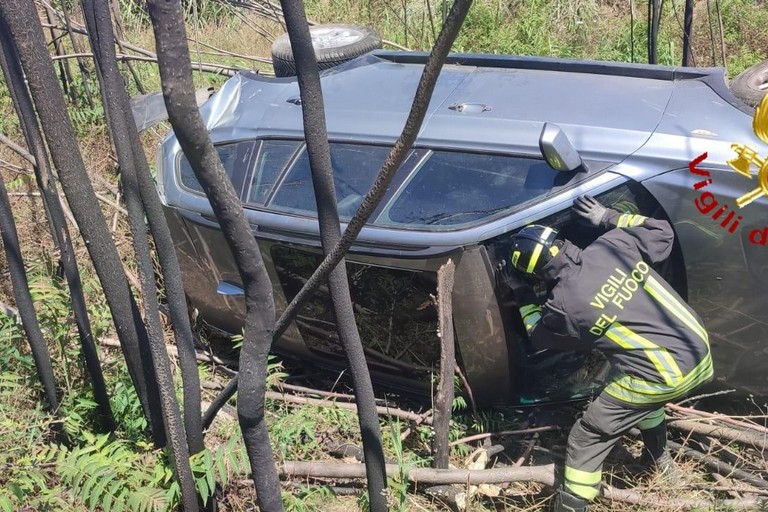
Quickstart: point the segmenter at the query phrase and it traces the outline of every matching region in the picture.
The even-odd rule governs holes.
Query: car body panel
[[[441,151],[541,159],[538,139],[545,121],[560,126],[585,161],[586,171],[568,174],[547,192],[472,222],[436,226],[387,223],[381,220],[419,170],[418,164],[397,178],[384,203],[361,231],[346,258],[361,332],[388,331],[389,341],[363,335],[375,379],[400,388],[429,390],[429,370],[435,366],[436,317],[428,300],[440,265],[451,257],[457,265],[454,292],[454,329],[460,362],[479,405],[523,404],[588,396],[609,376],[596,355],[529,351],[522,342],[522,328],[513,298],[498,283],[496,266],[503,258],[508,235],[531,222],[550,223],[581,245],[598,235],[579,226],[569,209],[576,197],[587,192],[635,213],[669,218],[678,236],[672,258],[659,269],[703,317],[711,335],[718,381],[757,393],[768,393],[768,378],[764,372],[768,318],[758,305],[766,302],[766,248],[748,241],[749,233],[768,224],[765,196],[744,210],[740,231],[731,235],[694,206],[700,193],[692,185],[703,178],[692,174],[687,165],[706,151],[707,159],[698,166],[712,173],[708,191],[730,204],[754,184],[728,167],[732,142],[749,143],[766,155],[768,149],[751,131],[751,111],[738,103],[725,86],[722,68],[703,69],[487,55],[451,55],[442,72],[415,143],[420,159]],[[158,151],[158,187],[177,246],[188,297],[208,322],[235,333],[243,326],[244,304],[241,296],[217,293],[222,285],[236,291],[240,277],[205,196],[180,185],[180,148],[171,132]],[[376,51],[321,73],[329,142],[392,146],[403,128],[426,58],[426,54]],[[271,139],[302,140],[304,128],[296,78],[268,79],[246,71],[232,78],[200,110],[214,143]],[[280,210],[269,202],[244,206],[274,288],[276,308],[279,314],[321,257],[318,224],[313,212]],[[324,366],[340,368],[345,364],[336,345],[325,292],[320,291],[303,317],[293,322],[275,348]],[[392,324],[423,331],[423,343],[404,330],[393,330]],[[382,286],[380,294],[361,295],[360,286]],[[247,194],[249,177],[238,177],[238,193]],[[380,312],[391,307],[389,319]]]

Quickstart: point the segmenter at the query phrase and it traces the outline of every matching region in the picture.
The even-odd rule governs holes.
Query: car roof
[[[483,55],[451,55],[439,77],[416,145],[538,155],[538,138],[544,122],[556,123],[562,127],[584,158],[617,162],[643,145],[659,124],[678,81],[694,79],[716,84],[723,81],[721,68],[701,69],[542,58]],[[428,55],[421,53],[380,51],[365,55],[322,73],[321,79],[329,139],[390,143],[398,137],[405,123]],[[252,72],[244,72],[231,79],[201,110],[214,141],[273,136],[304,138],[298,84],[295,78],[266,78]]]

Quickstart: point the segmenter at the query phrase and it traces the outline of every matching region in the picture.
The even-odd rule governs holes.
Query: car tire
[[[382,40],[378,33],[369,27],[341,24],[326,24],[309,27],[318,64],[320,70],[328,69],[353,59],[374,50],[382,48]],[[287,77],[296,75],[296,68],[288,34],[286,33],[277,38],[272,45],[272,62],[276,77]]]
[[[748,105],[755,107],[759,104],[761,100],[768,92],[768,59],[747,69],[735,77],[730,84],[730,88],[733,94]]]

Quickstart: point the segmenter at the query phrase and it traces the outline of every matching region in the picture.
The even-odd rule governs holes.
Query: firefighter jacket
[[[679,397],[712,379],[713,371],[707,333],[700,318],[650,265],[667,259],[672,249],[674,234],[668,222],[651,218],[608,210],[601,225],[608,231],[583,250],[566,241],[558,254],[552,258],[542,270],[544,280],[551,291],[544,305],[526,304],[520,309],[531,343],[536,349],[581,350],[597,349],[604,353],[614,369],[615,377],[604,391],[608,398],[628,405],[645,406],[662,403]]]

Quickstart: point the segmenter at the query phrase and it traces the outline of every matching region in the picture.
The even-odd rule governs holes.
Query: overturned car
[[[375,381],[412,391],[429,390],[431,374],[440,360],[434,300],[437,269],[451,257],[456,264],[452,309],[458,360],[478,405],[514,405],[587,397],[606,382],[609,369],[600,354],[532,351],[522,341],[525,332],[513,296],[499,277],[498,264],[508,257],[509,236],[530,222],[554,226],[567,238],[582,248],[601,234],[577,221],[570,210],[574,197],[587,192],[617,210],[670,220],[678,237],[671,257],[658,269],[703,317],[709,330],[717,382],[768,395],[768,318],[762,305],[768,302],[768,198],[757,194],[740,209],[736,201],[757,185],[726,163],[737,157],[730,144],[743,142],[768,155],[768,147],[752,133],[752,111],[731,94],[720,70],[488,55],[451,55],[441,73],[419,136],[384,198],[346,258],[357,323]],[[301,103],[295,77],[269,78],[243,71],[228,81],[200,110],[251,225],[272,282],[278,313],[296,294],[322,259],[310,169],[303,139]],[[427,55],[377,50],[321,72],[337,199],[342,223],[351,219],[405,123]],[[172,133],[158,150],[158,188],[174,236],[189,301],[208,323],[232,333],[241,331],[245,306],[237,270],[208,201]],[[277,351],[334,369],[345,366],[327,291],[321,288],[274,347]]]

